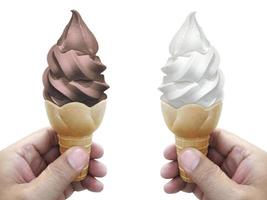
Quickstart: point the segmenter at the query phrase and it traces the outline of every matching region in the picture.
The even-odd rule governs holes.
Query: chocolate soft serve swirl
[[[103,73],[102,72],[107,68],[101,62],[99,57],[96,54],[98,50],[98,44],[93,34],[88,28],[77,11],[73,10],[71,19],[57,43],[50,50],[47,58],[49,66],[46,69],[43,75],[44,93],[44,98],[60,106],[72,102],[80,102],[90,107],[107,98],[106,94],[103,92],[110,87],[106,84]]]

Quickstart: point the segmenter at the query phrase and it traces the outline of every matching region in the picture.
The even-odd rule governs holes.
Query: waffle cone
[[[190,147],[195,148],[200,151],[205,155],[207,155],[210,135],[216,127],[219,119],[223,103],[219,102],[210,107],[206,108],[199,105],[193,104],[189,104],[177,109],[166,103],[162,101],[161,106],[164,119],[167,126],[175,135],[176,147],[178,157],[180,153],[184,148]],[[187,182],[193,182],[184,171],[181,167],[179,167],[180,175],[183,180]]]
[[[106,104],[106,100],[102,101],[95,105],[91,107],[89,107],[84,104],[78,102],[74,102],[66,104],[60,107],[55,104],[51,102],[46,100],[45,105],[48,117],[51,125],[57,133],[58,140],[61,154],[71,147],[76,146],[80,146],[86,149],[90,155],[92,140],[92,135],[94,131],[98,128],[102,121],[104,115]],[[86,178],[88,171],[88,164],[82,171],[79,175],[74,181],[80,181]]]

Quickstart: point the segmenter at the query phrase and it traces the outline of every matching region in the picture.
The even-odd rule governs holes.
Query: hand
[[[192,193],[199,199],[208,200],[263,200],[267,199],[267,192],[266,188],[267,184],[267,153],[253,145],[241,139],[234,135],[222,130],[217,130],[211,135],[210,146],[208,154],[208,158],[195,149],[190,148],[183,150],[179,157],[177,163],[177,157],[175,145],[170,146],[165,150],[164,155],[171,162],[162,167],[161,173],[162,177],[168,179],[173,179],[166,184],[164,188],[167,193],[175,193],[181,191]],[[188,174],[192,179],[194,183],[185,183],[179,176],[178,167],[178,163]]]
[[[98,145],[94,144],[92,145],[90,162],[88,153],[83,148],[73,147],[60,156],[57,143],[57,139],[55,133],[52,129],[46,128],[35,133],[8,147],[0,152],[0,199],[7,200],[62,200],[66,199],[75,191],[81,191],[87,189],[96,192],[103,190],[103,184],[94,177],[103,177],[106,173],[106,169],[104,165],[94,159],[102,157],[103,153],[103,149]],[[89,161],[89,173],[86,179],[80,182],[72,182],[76,176],[80,173],[83,168]]]

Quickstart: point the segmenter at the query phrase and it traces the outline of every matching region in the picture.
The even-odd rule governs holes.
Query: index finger
[[[177,155],[176,148],[175,144],[173,144],[169,146],[164,150],[164,157],[168,160],[177,160]]]
[[[57,146],[58,142],[57,138],[56,133],[52,128],[44,128],[40,130],[39,130],[24,138],[19,141],[13,145],[12,144],[13,148],[20,148],[26,145],[33,145],[36,150],[41,154],[44,154],[48,152],[52,147]]]
[[[245,148],[252,147],[252,145],[235,135],[227,131],[219,129],[216,129],[211,135],[210,142],[210,146],[217,150],[221,155],[226,156],[229,154],[234,147],[239,146]]]
[[[94,143],[93,143],[91,148],[90,159],[97,159],[102,157],[104,153],[104,151],[102,147],[103,146],[98,145],[100,144]]]
[[[211,135],[210,142],[210,146],[215,149],[219,153],[223,156],[227,156],[235,146],[239,146],[248,148],[249,146],[251,149],[252,145],[235,135],[227,131],[219,129],[216,129]],[[177,160],[177,157],[176,148],[174,144],[167,147],[164,152],[164,157],[169,160]]]

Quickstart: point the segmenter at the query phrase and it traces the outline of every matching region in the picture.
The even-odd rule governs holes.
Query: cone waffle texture
[[[223,103],[219,102],[208,108],[203,107],[199,105],[193,104],[189,104],[184,106],[177,109],[166,103],[162,101],[161,105],[164,118],[165,122],[167,126],[175,135],[177,154],[179,154],[184,148],[191,147],[195,148],[202,152],[205,155],[207,155],[209,140],[210,135],[216,127],[219,119]],[[179,168],[181,178],[187,182],[192,182],[183,169]]]
[[[74,146],[82,146],[90,153],[91,149],[92,139],[92,133],[98,128],[102,121],[104,115],[106,104],[106,100],[100,102],[94,106],[90,107],[78,102],[74,102],[66,104],[60,107],[55,104],[51,102],[46,100],[45,103],[47,114],[51,125],[57,133],[59,144],[61,154],[68,149]],[[79,181],[84,179],[88,173],[88,164],[82,171],[79,176],[75,178],[75,181]]]

